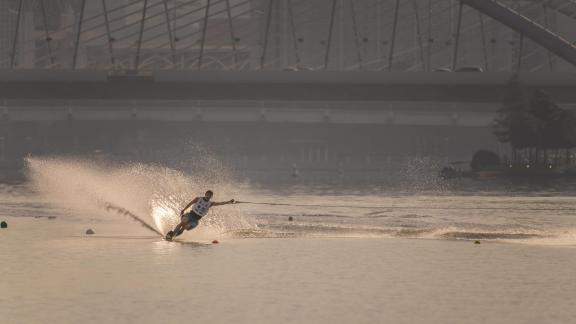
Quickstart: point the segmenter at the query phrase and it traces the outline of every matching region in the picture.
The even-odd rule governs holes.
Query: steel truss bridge
[[[490,102],[499,102],[511,75],[519,73],[528,86],[548,91],[561,103],[576,103],[575,78],[576,72],[576,0],[269,0],[68,0],[54,1],[24,0],[0,0],[0,22],[2,27],[0,54],[0,99],[120,99],[177,100],[370,101]],[[483,73],[439,73],[443,71],[457,71],[462,68],[483,69]]]
[[[130,131],[160,122],[199,123],[203,122],[244,123],[249,127],[279,123],[308,123],[374,125],[380,129],[397,126],[414,126],[486,128],[490,125],[493,115],[511,77],[516,74],[527,87],[547,90],[560,104],[573,106],[576,101],[576,0],[89,0],[0,0],[0,157],[5,146],[17,149],[22,146],[19,137],[41,142],[51,133],[67,136],[88,125],[103,133],[116,121]],[[485,72],[435,72],[440,71],[480,70]]]
[[[481,67],[487,71],[560,71],[576,65],[576,0],[566,0],[285,0],[69,0],[51,1],[29,0],[2,0],[3,29],[0,52],[0,66],[11,69],[93,69],[121,73],[143,74],[152,70],[339,70],[430,71],[440,67],[454,69],[471,65]]]

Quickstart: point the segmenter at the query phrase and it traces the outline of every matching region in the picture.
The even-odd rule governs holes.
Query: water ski
[[[178,236],[182,234],[183,231],[179,232],[180,233],[175,233],[175,232],[171,230],[164,236],[164,240],[169,241],[175,241]]]
[[[167,241],[174,241],[174,235],[173,231],[169,231],[164,237],[163,239]]]

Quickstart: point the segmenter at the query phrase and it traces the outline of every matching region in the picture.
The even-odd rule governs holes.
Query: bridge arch
[[[461,3],[473,8],[494,19],[529,38],[536,43],[545,48],[576,67],[576,47],[568,41],[535,22],[499,2],[495,0],[461,0]]]

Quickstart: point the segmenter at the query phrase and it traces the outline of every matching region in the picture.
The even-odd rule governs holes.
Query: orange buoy
[[[212,244],[217,244],[220,242],[218,240],[214,240],[213,239]]]

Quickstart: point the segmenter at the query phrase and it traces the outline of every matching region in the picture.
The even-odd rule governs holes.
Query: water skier
[[[213,191],[208,190],[203,197],[196,197],[180,212],[181,220],[179,224],[171,231],[167,232],[165,239],[167,240],[171,240],[180,235],[186,230],[191,230],[198,226],[199,221],[202,217],[206,216],[210,208],[216,206],[231,204],[235,203],[234,199],[224,202],[211,202],[210,200],[213,195]],[[192,205],[190,212],[186,213],[184,212]]]

